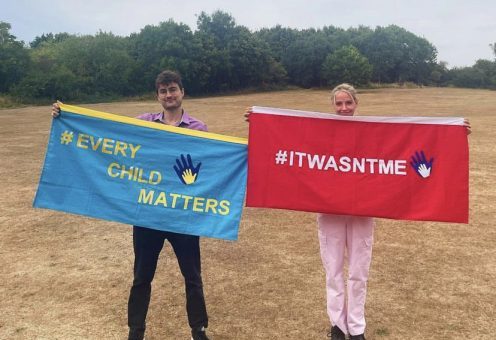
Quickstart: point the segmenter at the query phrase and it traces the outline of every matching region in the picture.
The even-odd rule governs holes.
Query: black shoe
[[[363,335],[365,334],[361,334],[359,335],[350,335],[350,338],[348,339],[353,340],[366,340],[365,336]]]
[[[332,340],[345,340],[345,335],[343,331],[337,326],[332,326],[330,332],[326,335]]]
[[[145,331],[141,329],[137,329],[131,328],[129,331],[128,340],[143,340],[144,338],[144,333]]]
[[[192,340],[209,340],[207,336],[206,335],[205,328],[203,327],[200,328],[192,329],[191,333],[192,335]]]

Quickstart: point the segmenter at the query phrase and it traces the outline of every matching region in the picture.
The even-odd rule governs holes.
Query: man
[[[208,319],[205,302],[201,274],[201,265],[199,237],[195,236],[151,229],[133,225],[133,244],[135,256],[134,267],[134,278],[130,293],[128,305],[128,317],[129,333],[128,340],[143,340],[146,327],[146,317],[149,305],[151,293],[151,285],[155,272],[159,255],[162,249],[165,240],[169,241],[175,253],[182,274],[185,280],[186,300],[186,306],[189,324],[191,328],[192,340],[208,340],[205,330],[208,325]],[[162,105],[164,111],[156,113],[146,113],[137,117],[138,119],[195,130],[207,131],[207,125],[189,115],[182,107],[182,103],[184,95],[184,90],[180,75],[171,71],[163,71],[157,77],[155,83],[158,102]],[[52,110],[52,116],[57,117],[60,111],[58,104],[54,104]]]

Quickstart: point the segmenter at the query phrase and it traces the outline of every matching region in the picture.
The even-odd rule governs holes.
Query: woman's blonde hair
[[[358,104],[358,100],[357,93],[356,89],[351,85],[346,83],[341,83],[343,84],[338,85],[333,89],[331,93],[332,97],[332,102],[334,105],[336,94],[339,92],[344,92],[349,94],[352,98],[355,103]]]

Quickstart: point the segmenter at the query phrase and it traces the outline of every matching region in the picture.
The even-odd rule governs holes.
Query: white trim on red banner
[[[307,117],[336,120],[368,122],[391,123],[431,124],[448,125],[457,125],[464,126],[464,118],[460,117],[397,117],[375,116],[344,116],[328,113],[303,111],[297,110],[276,108],[257,106],[253,106],[252,111],[253,113],[303,117]]]

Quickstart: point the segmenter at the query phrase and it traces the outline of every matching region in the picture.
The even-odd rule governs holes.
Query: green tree
[[[374,35],[374,30],[368,27],[360,25],[356,28],[350,27],[350,28],[346,30],[345,35],[347,38],[348,44],[350,44],[358,48],[361,46]]]
[[[327,34],[321,30],[309,29],[302,31],[294,42],[287,47],[282,57],[282,63],[285,68],[292,83],[303,87],[322,86],[324,82],[321,76],[321,67],[327,55],[337,48]]]
[[[23,41],[17,41],[15,36],[10,34],[11,25],[6,22],[0,21],[0,93],[7,93],[11,87],[20,81],[25,74],[30,62],[28,51],[23,45]]]
[[[65,66],[79,79],[81,93],[91,94],[93,96],[128,95],[132,93],[131,83],[129,81],[131,74],[134,72],[136,65],[134,61],[128,53],[127,42],[124,38],[115,36],[112,33],[100,32],[94,36],[84,36],[66,39],[57,45],[59,50],[57,56],[58,64]]]
[[[454,68],[450,70],[450,84],[458,87],[475,88],[479,88],[483,86],[485,77],[482,71],[474,68],[475,67],[465,67],[461,68]]]
[[[322,78],[328,82],[326,83],[332,86],[345,82],[358,85],[364,85],[369,82],[372,74],[372,67],[366,58],[353,46],[345,46],[328,55],[322,65]]]
[[[369,61],[373,67],[373,71],[372,80],[379,82],[401,82],[410,81],[418,83],[424,83],[428,81],[435,65],[437,54],[435,47],[424,38],[420,38],[400,27],[393,25],[386,27],[377,27],[372,34],[367,34],[367,38],[357,42],[356,46],[360,51]]]
[[[31,55],[33,63],[29,71],[29,77],[25,77],[14,89],[18,96],[22,93],[33,98],[42,98],[75,100],[104,98],[110,96],[123,96],[132,94],[130,76],[134,71],[135,63],[128,53],[125,39],[109,33],[101,32],[94,36],[73,36],[58,42],[53,42],[41,44],[36,48],[31,50]]]
[[[496,89],[496,61],[485,60],[483,59],[478,59],[473,67],[476,72],[483,74],[483,82],[480,87],[487,88]]]
[[[430,83],[431,85],[440,86],[446,86],[449,81],[449,71],[447,66],[447,62],[443,61],[438,62],[440,63],[435,64],[430,75]]]
[[[138,91],[149,91],[153,86],[156,75],[164,69],[173,69],[179,72],[182,76],[185,87],[189,93],[197,93],[204,87],[207,70],[203,62],[204,56],[199,43],[195,38],[193,33],[187,25],[175,23],[172,19],[165,22],[161,22],[158,26],[150,25],[145,26],[138,34],[132,34],[129,39],[130,43],[130,53],[135,60],[138,66],[132,80],[136,85]]]
[[[43,44],[52,43],[58,43],[71,37],[75,37],[75,35],[72,35],[68,33],[62,32],[64,33],[58,33],[54,35],[53,33],[43,34],[40,36],[35,37],[35,38],[31,43],[30,41],[30,46],[31,48],[35,48],[39,47]]]
[[[450,80],[450,84],[457,87],[478,88],[485,88],[496,89],[496,62],[488,60],[480,59],[471,67],[456,68],[449,70]]]
[[[281,62],[286,51],[287,47],[295,42],[299,34],[298,30],[290,28],[284,28],[279,25],[274,26],[276,27],[269,28],[265,28],[255,32],[255,36],[265,42],[270,48],[270,52],[273,57],[276,61]]]
[[[269,83],[285,82],[286,74],[283,67],[272,56],[268,45],[250,32],[246,27],[237,25],[231,15],[221,11],[217,11],[210,15],[202,12],[198,19],[198,31],[194,34],[200,42],[205,56],[205,62],[209,71],[208,84],[210,88],[209,92],[241,89],[247,87],[265,85]]]
[[[228,45],[235,33],[236,24],[231,15],[221,11],[217,11],[210,15],[203,12],[198,16],[197,23],[197,30],[195,33],[195,37],[200,43],[204,57],[203,61],[205,66],[208,71],[207,78],[207,84],[205,88],[205,92],[215,92],[232,90],[231,79],[233,78],[234,66],[230,57],[230,50]]]

